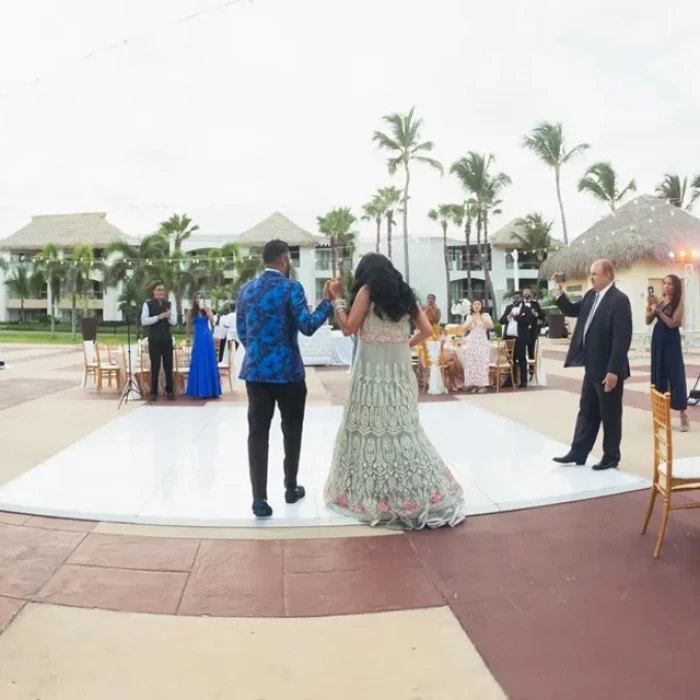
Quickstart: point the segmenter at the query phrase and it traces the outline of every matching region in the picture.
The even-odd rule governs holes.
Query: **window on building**
[[[319,271],[330,271],[332,267],[332,256],[331,249],[327,247],[317,247],[315,250],[315,269]]]
[[[319,302],[323,298],[325,285],[326,281],[330,278],[318,278],[318,276],[315,280],[315,297],[314,295],[315,302]]]

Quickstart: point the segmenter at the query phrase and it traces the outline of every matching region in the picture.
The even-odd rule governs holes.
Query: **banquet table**
[[[352,337],[346,336],[339,329],[332,331],[332,343],[331,360],[330,364],[336,366],[350,366],[352,362],[353,344]]]

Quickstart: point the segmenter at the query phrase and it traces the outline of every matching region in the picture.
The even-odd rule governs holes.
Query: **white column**
[[[514,249],[512,252],[513,264],[513,273],[514,291],[518,292],[520,287],[519,270],[518,263],[519,253],[517,249]]]

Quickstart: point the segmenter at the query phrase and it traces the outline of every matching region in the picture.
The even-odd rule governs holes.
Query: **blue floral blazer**
[[[303,287],[298,281],[291,280],[275,270],[267,270],[256,279],[243,286],[238,295],[236,314],[238,336],[245,349],[245,358],[241,369],[240,378],[246,381],[266,383],[291,383],[301,381],[305,378],[305,370],[298,343],[298,332],[310,337],[322,326],[332,313],[332,305],[325,299],[312,313],[309,309]]]

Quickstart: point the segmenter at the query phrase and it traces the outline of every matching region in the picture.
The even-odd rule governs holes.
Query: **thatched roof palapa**
[[[278,211],[239,236],[236,243],[247,246],[263,246],[271,240],[279,239],[291,246],[306,247],[315,247],[320,238],[301,228]]]
[[[82,244],[102,249],[112,242],[128,240],[126,235],[106,219],[106,213],[89,213],[33,216],[31,222],[15,233],[4,239],[0,239],[0,248],[20,250],[40,250],[47,244],[54,244],[60,248],[73,248]]]
[[[669,262],[669,252],[700,250],[700,220],[662,199],[649,195],[642,195],[624,205],[620,209],[600,220],[570,244],[549,255],[540,268],[540,277],[547,278],[558,271],[573,279],[586,277],[593,262],[601,258],[608,258],[619,268],[629,268],[635,261],[650,260]]]

